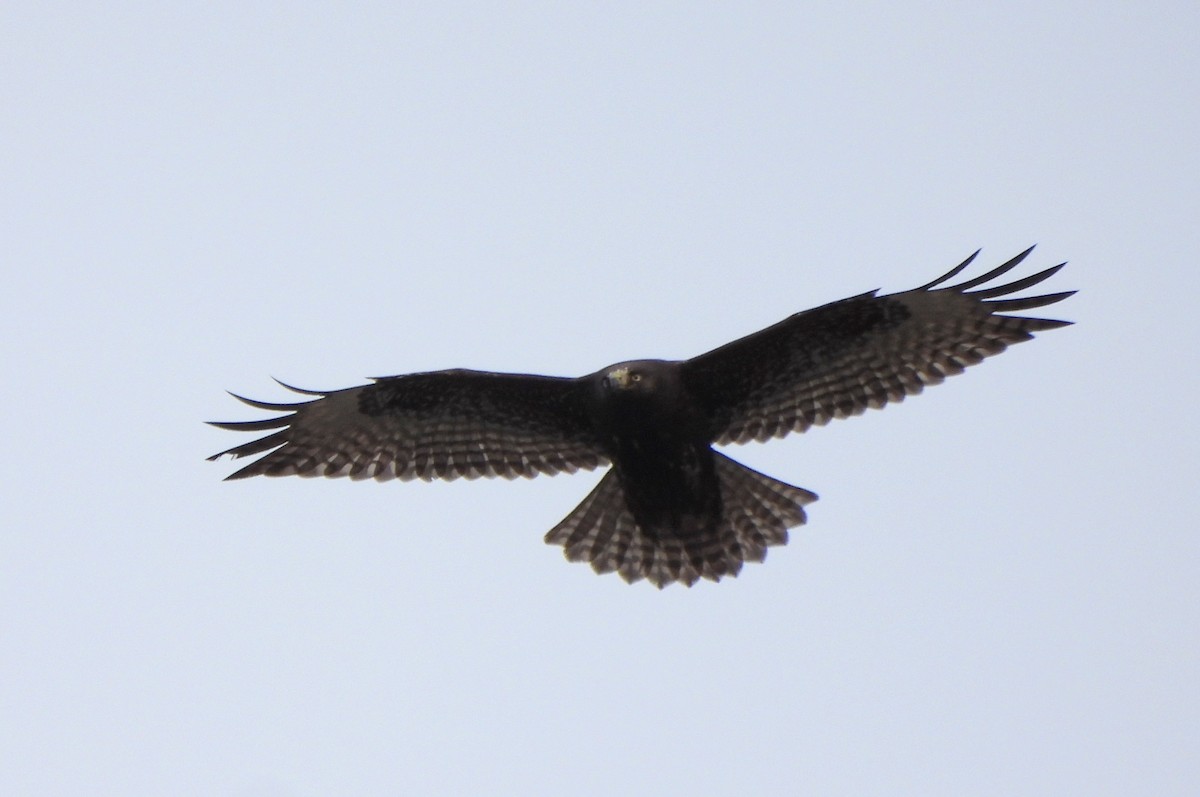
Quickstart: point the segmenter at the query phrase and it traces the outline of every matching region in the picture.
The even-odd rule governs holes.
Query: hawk
[[[262,420],[212,423],[225,430],[272,433],[208,458],[265,455],[226,478],[297,475],[385,480],[530,477],[611,466],[592,492],[544,537],[547,543],[563,546],[567,560],[589,562],[597,573],[617,572],[630,583],[644,578],[658,587],[737,575],[745,561],[764,561],[768,547],[787,543],[788,529],[806,522],[805,506],[818,499],[814,493],[759,473],[714,450],[713,446],[779,437],[902,400],[1043,331],[1071,323],[1009,314],[1057,303],[1075,291],[1005,299],[1054,275],[1065,263],[1005,284],[985,286],[1023,262],[1033,247],[993,270],[959,284],[940,287],[968,267],[979,251],[942,276],[914,290],[879,296],[875,290],[792,315],[777,324],[685,361],[643,360],[620,362],[578,379],[457,369],[375,378],[373,383],[324,393],[285,387],[313,398],[295,403],[272,403],[234,396],[254,408],[287,414]]]

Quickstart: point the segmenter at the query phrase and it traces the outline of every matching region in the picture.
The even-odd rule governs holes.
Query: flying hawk
[[[987,273],[954,286],[938,287],[963,271],[978,252],[940,278],[913,290],[878,297],[876,290],[802,312],[762,330],[685,361],[642,360],[622,362],[578,378],[495,373],[459,369],[377,378],[370,384],[324,393],[284,387],[316,398],[281,405],[234,396],[252,407],[288,414],[263,420],[212,423],[225,430],[273,433],[210,457],[266,455],[227,477],[300,475],[385,480],[530,477],[612,465],[593,491],[544,537],[547,543],[562,545],[568,561],[588,561],[597,573],[617,572],[629,583],[645,578],[658,587],[737,575],[745,561],[764,561],[767,546],[786,544],[788,529],[806,522],[805,508],[817,495],[759,473],[713,450],[713,445],[767,440],[899,401],[1041,332],[1071,323],[1009,314],[1060,302],[1074,291],[1019,298],[1000,298],[1042,282],[1060,270],[1064,263],[1010,283],[979,288],[1023,262],[1033,247]]]

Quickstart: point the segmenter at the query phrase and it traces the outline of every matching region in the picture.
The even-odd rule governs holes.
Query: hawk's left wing
[[[970,291],[1011,270],[1031,252],[1033,247],[984,275],[951,287],[936,288],[966,268],[978,253],[935,281],[908,292],[879,296],[871,292],[799,313],[773,326],[682,363],[684,385],[710,417],[714,443],[743,442],[777,437],[899,400],[1004,350],[1008,345],[1030,339],[1034,332],[1065,326],[1071,322],[1001,314],[1046,306],[1071,296],[1073,291],[1021,298],[999,298],[1040,283],[1060,270],[1064,263],[1007,284]]]

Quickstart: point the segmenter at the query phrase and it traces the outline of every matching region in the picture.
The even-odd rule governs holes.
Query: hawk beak
[[[606,380],[609,385],[623,389],[629,386],[630,382],[630,372],[628,368],[621,367],[613,370],[607,375]]]

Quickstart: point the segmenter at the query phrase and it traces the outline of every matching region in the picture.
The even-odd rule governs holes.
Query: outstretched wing
[[[682,363],[684,383],[711,419],[714,443],[759,441],[826,423],[831,419],[861,414],[868,407],[878,408],[922,389],[1004,350],[1008,345],[1030,339],[1034,332],[1065,326],[1071,322],[998,314],[1027,310],[1055,303],[1071,295],[1073,291],[1022,298],[999,298],[1040,283],[1060,270],[1065,263],[1004,285],[972,290],[1010,271],[1027,257],[1033,247],[988,273],[955,286],[936,288],[965,269],[978,252],[938,279],[911,291],[882,296],[870,292],[793,315],[780,323]]]
[[[501,476],[507,478],[590,469],[606,463],[586,416],[585,385],[578,379],[480,372],[461,369],[381,378],[371,384],[326,393],[289,389],[319,398],[291,404],[268,403],[234,396],[255,408],[289,413],[280,417],[248,422],[211,422],[222,429],[253,432],[278,429],[270,435],[209,457],[240,457],[272,452],[229,476],[232,480],[256,475],[347,476],[353,479],[447,479]]]

